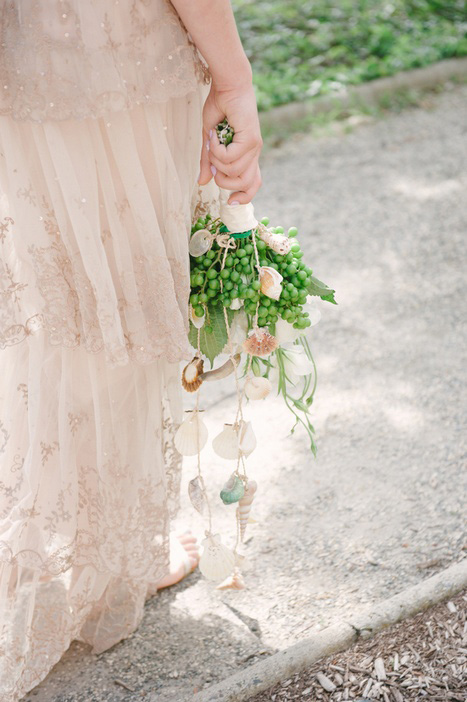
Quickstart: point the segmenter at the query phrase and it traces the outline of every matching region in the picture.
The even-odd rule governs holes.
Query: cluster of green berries
[[[236,249],[229,249],[225,259],[225,267],[221,270],[225,250],[214,241],[211,249],[202,256],[191,258],[191,290],[190,301],[196,316],[202,317],[210,305],[221,304],[228,308],[235,299],[244,300],[244,311],[250,316],[254,316],[258,307],[258,326],[269,327],[273,334],[275,324],[280,317],[292,324],[296,329],[303,329],[311,325],[308,313],[303,311],[302,307],[306,302],[312,271],[302,260],[303,253],[298,242],[294,242],[289,253],[283,256],[274,251],[254,232],[249,238],[236,240]],[[256,265],[256,258],[251,237],[255,236],[260,266],[268,266],[277,270],[282,276],[282,290],[279,300],[272,299],[261,292],[261,285]],[[199,218],[192,228],[192,234],[201,229],[209,229],[213,224],[209,214],[204,218]],[[291,227],[288,231],[288,237],[296,238],[297,228]],[[270,229],[273,233],[284,234],[282,226]],[[268,227],[269,218],[262,218],[261,222]],[[204,329],[209,333],[210,329],[209,324]]]

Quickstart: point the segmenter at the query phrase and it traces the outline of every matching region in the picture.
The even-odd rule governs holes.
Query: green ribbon
[[[221,233],[229,233],[232,238],[237,239],[244,239],[248,237],[252,234],[253,230],[249,230],[244,232],[236,233],[231,233],[225,225],[221,225],[219,229],[220,234]]]

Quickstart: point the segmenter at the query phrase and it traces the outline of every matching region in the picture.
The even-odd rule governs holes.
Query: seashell
[[[270,248],[280,255],[285,255],[289,253],[293,244],[291,240],[288,236],[280,234],[276,234],[265,228],[261,228],[259,234],[260,237],[268,246]]]
[[[195,232],[191,237],[189,243],[189,252],[192,257],[196,257],[201,256],[211,249],[213,242],[210,231],[206,229],[202,229]]]
[[[242,420],[237,424],[224,424],[224,428],[221,433],[216,436],[212,443],[213,449],[217,455],[228,460],[236,460],[241,456],[247,456],[253,451],[256,446],[256,440],[250,422],[245,422]]]
[[[252,428],[251,422],[242,420],[240,420],[239,425],[239,447],[241,455],[245,456],[245,457],[249,456],[256,447],[257,443],[255,435]]]
[[[246,397],[251,400],[260,400],[265,398],[270,393],[272,386],[268,378],[260,376],[251,376],[245,381],[244,390]]]
[[[190,319],[194,326],[199,329],[203,326],[205,322],[206,316],[204,313],[202,317],[199,317],[195,314],[193,306],[190,303],[189,308],[189,313]]]
[[[251,479],[247,484],[244,495],[239,502],[237,509],[237,517],[239,521],[240,533],[241,540],[243,540],[247,525],[249,522],[249,515],[251,510],[251,506],[257,490],[257,482]]]
[[[235,555],[233,551],[225,546],[221,542],[221,538],[219,534],[214,535],[210,534],[207,538],[202,541],[203,551],[199,563],[199,570],[208,580],[221,581],[231,574],[235,566]]]
[[[204,361],[197,356],[195,356],[189,364],[183,369],[181,382],[185,390],[189,392],[193,392],[197,390],[202,383],[201,375],[203,372]]]
[[[261,292],[268,297],[275,300],[278,300],[282,291],[282,284],[283,276],[275,269],[268,266],[261,266],[259,271],[261,286]]]
[[[204,372],[199,376],[201,381],[205,381],[218,380],[227,377],[234,372],[236,366],[240,362],[241,354],[234,354],[235,365],[231,358],[222,365],[216,369]]]
[[[236,473],[233,473],[221,491],[220,496],[224,504],[231,504],[237,502],[244,496],[245,490],[243,482]]]
[[[235,590],[240,590],[245,588],[245,584],[241,573],[238,568],[235,568],[233,574],[229,576],[220,584],[216,588],[216,590],[226,590],[230,589]]]
[[[231,302],[229,306],[230,309],[235,311],[240,309],[244,303],[242,299],[240,298],[234,298]]]
[[[214,438],[212,443],[213,449],[218,456],[231,460],[236,460],[238,457],[238,433],[234,424],[224,424],[223,431]]]
[[[188,488],[188,492],[190,500],[194,508],[202,515],[206,506],[206,497],[201,480],[199,476],[198,476],[193,479],[189,481]]]
[[[180,425],[174,437],[174,443],[176,448],[179,453],[185,456],[191,456],[198,454],[198,443],[200,451],[205,446],[208,436],[208,432],[207,428],[199,415],[199,410],[187,411],[188,416]]]
[[[271,335],[266,327],[257,327],[249,332],[247,339],[243,343],[242,348],[247,353],[254,356],[267,356],[278,347],[277,339],[272,335]]]

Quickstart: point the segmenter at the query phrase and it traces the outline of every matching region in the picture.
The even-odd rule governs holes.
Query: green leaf
[[[311,276],[311,281],[308,288],[308,293],[313,296],[318,296],[322,299],[330,302],[334,304],[338,304],[337,303],[334,298],[335,290],[331,289],[324,283],[319,280],[313,276]]]
[[[206,333],[204,325],[200,331],[200,347],[201,353],[205,355],[209,360],[212,368],[215,357],[220,354],[228,340],[223,311],[223,306],[218,304],[214,306],[209,306],[208,310],[212,332]],[[192,346],[197,350],[198,329],[190,322],[189,340]]]

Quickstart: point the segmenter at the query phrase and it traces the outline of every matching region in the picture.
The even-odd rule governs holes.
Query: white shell
[[[189,308],[189,313],[190,319],[194,326],[199,329],[203,326],[205,322],[206,316],[204,313],[202,317],[199,317],[195,314],[193,306],[190,303]]]
[[[251,422],[242,420],[240,420],[239,439],[239,446],[241,454],[246,457],[250,455],[256,447],[257,443],[255,435],[252,428]]]
[[[226,579],[220,584],[216,588],[216,590],[226,590],[230,589],[235,590],[240,590],[245,588],[245,584],[241,573],[239,569],[235,568],[233,573]]]
[[[273,250],[278,254],[285,255],[289,253],[293,244],[292,240],[288,236],[274,233],[269,230],[261,228],[259,235],[262,240]]]
[[[203,551],[199,563],[199,570],[208,580],[221,581],[228,577],[232,572],[235,566],[235,556],[232,550],[226,547],[222,544],[220,535],[211,535],[202,541]]]
[[[199,451],[205,446],[208,436],[208,431],[197,410],[187,412],[188,416],[182,423],[175,434],[174,441],[175,446],[178,452],[186,457],[198,454],[198,431],[199,433]]]
[[[282,291],[282,284],[283,276],[274,268],[267,266],[262,266],[259,270],[261,285],[261,292],[268,297],[275,300],[278,300]]]
[[[202,229],[195,232],[191,237],[189,243],[189,252],[191,256],[196,257],[201,256],[212,248],[212,238],[210,232],[206,229]]]
[[[258,400],[266,398],[271,391],[272,385],[268,378],[260,376],[251,376],[245,381],[244,390],[246,397],[251,400]]]
[[[239,502],[237,508],[237,517],[239,521],[241,541],[243,539],[247,525],[250,521],[249,517],[253,500],[254,500],[257,489],[257,483],[253,480],[249,480],[246,487],[244,496],[242,498]]]
[[[230,304],[230,306],[229,306],[231,310],[238,310],[242,307],[243,303],[243,300],[239,298],[234,298]]]
[[[229,460],[237,460],[239,456],[247,457],[256,447],[256,439],[250,422],[241,421],[237,424],[224,424],[224,428],[221,433],[216,436],[212,443],[213,449],[219,457]]]
[[[215,453],[222,458],[225,458],[229,460],[236,460],[238,457],[238,434],[234,425],[230,424],[224,424],[223,430],[213,440],[212,445]]]
[[[202,515],[206,506],[206,497],[199,476],[198,476],[193,479],[189,481],[188,488],[188,492],[190,500],[194,508]]]

